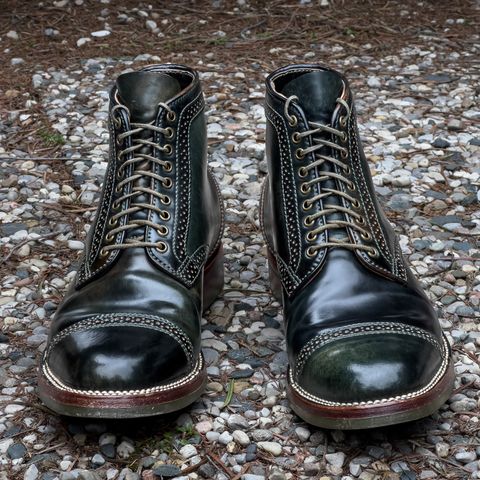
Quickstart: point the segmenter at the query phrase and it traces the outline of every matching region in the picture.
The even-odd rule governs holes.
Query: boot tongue
[[[130,123],[153,123],[158,113],[158,104],[170,100],[182,90],[180,83],[172,76],[156,72],[141,71],[119,75],[116,84],[120,102],[130,110]],[[145,226],[138,227],[127,231],[126,238],[144,239]],[[142,176],[134,182],[133,187],[150,187],[152,180],[149,176]],[[152,139],[153,131],[145,129],[132,138],[132,142],[135,146],[135,139]],[[130,221],[148,219],[148,211],[143,209],[130,215]],[[137,203],[150,203],[148,194],[143,193],[131,199],[131,206]],[[151,162],[147,159],[135,163],[135,170],[151,170]],[[141,154],[149,154],[155,156],[151,146],[143,146],[135,152],[134,156]]]
[[[336,99],[342,96],[343,88],[343,82],[337,73],[323,70],[318,70],[303,75],[294,79],[284,86],[282,93],[287,96],[294,95],[298,96],[298,102],[306,115],[307,121],[320,123],[326,125],[330,125],[334,111],[337,105]],[[329,237],[339,240],[348,240],[348,232],[343,228],[338,229],[330,229],[328,233]],[[342,205],[341,199],[336,195],[331,195],[324,200],[324,205]],[[331,178],[320,183],[322,188],[336,189],[338,188],[335,180]],[[330,214],[326,216],[328,222],[334,222],[337,220],[344,220],[344,216],[341,212]],[[318,169],[322,171],[334,171],[334,167],[331,162],[326,162]],[[323,134],[317,134],[317,138],[320,138],[335,142],[339,140],[324,132]],[[317,151],[317,154],[334,155],[329,147],[324,147]]]
[[[288,97],[295,94],[298,98],[298,102],[302,108],[307,118],[307,120],[326,124],[330,124],[334,110],[337,106],[336,99],[341,96],[343,89],[343,83],[340,77],[337,73],[323,70],[306,73],[288,82],[283,88],[282,93]]]
[[[132,122],[147,123],[155,119],[158,109],[158,103],[167,101],[173,97],[181,91],[180,83],[173,77],[167,74],[147,71],[141,71],[123,74],[118,77],[116,84],[121,103],[127,107],[130,111]]]

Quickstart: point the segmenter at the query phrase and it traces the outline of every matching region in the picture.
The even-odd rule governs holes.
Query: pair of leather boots
[[[425,417],[440,407],[451,394],[454,376],[449,345],[442,333],[434,309],[404,261],[394,233],[376,199],[368,166],[359,138],[352,95],[347,80],[340,73],[320,65],[291,65],[275,71],[266,80],[267,155],[269,175],[264,184],[261,202],[261,221],[267,245],[272,292],[283,303],[289,364],[288,393],[292,408],[300,417],[317,426],[348,429],[387,425]],[[157,65],[119,76],[110,94],[110,157],[97,214],[87,239],[85,253],[74,284],[56,313],[40,370],[39,394],[48,407],[61,414],[85,417],[124,418],[162,414],[180,409],[198,399],[208,379],[201,351],[200,317],[223,289],[223,206],[217,183],[207,165],[205,105],[197,72],[181,65]]]

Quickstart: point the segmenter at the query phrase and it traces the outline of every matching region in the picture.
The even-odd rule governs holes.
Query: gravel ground
[[[269,54],[277,66],[291,62],[326,61],[348,73],[355,93],[361,131],[379,197],[400,237],[401,248],[432,299],[454,351],[457,376],[456,389],[448,403],[433,417],[406,425],[360,432],[328,431],[308,426],[292,413],[285,397],[286,359],[281,310],[270,294],[263,241],[258,222],[259,189],[265,176],[264,144],[265,120],[263,105],[265,65],[244,59],[237,69],[215,61],[215,50],[188,55],[189,64],[200,69],[207,102],[210,163],[220,183],[226,206],[226,291],[205,316],[202,339],[209,375],[207,391],[190,409],[164,418],[96,423],[57,417],[41,405],[35,394],[37,364],[46,342],[49,321],[74,274],[88,226],[92,220],[104,173],[108,139],[106,126],[108,89],[118,73],[167,59],[146,54],[129,58],[91,58],[31,72],[32,92],[29,96],[9,89],[4,95],[21,98],[22,108],[2,116],[0,157],[0,316],[3,320],[0,344],[0,480],[152,480],[165,478],[230,480],[335,479],[387,480],[480,479],[480,332],[477,320],[480,316],[480,207],[480,131],[478,59],[480,44],[478,36],[452,44],[425,36],[389,55],[369,55],[369,45],[360,45],[355,55],[346,55],[343,45],[317,44],[313,50],[273,48]],[[461,17],[446,20],[444,31],[467,22]],[[182,55],[171,54],[167,61],[186,62]],[[148,15],[134,17],[136,22],[156,21]],[[40,135],[43,147],[33,140]]]

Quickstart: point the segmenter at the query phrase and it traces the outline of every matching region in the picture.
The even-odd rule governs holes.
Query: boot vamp
[[[188,289],[153,266],[141,248],[131,248],[122,252],[118,261],[106,274],[77,290],[71,291],[60,306],[53,322],[49,345],[45,358],[47,367],[60,382],[71,388],[100,391],[142,389],[154,387],[182,378],[194,368],[200,351],[201,279],[196,287]]]
[[[326,329],[373,322],[388,322],[414,326],[423,329],[440,339],[440,328],[434,310],[415,280],[410,275],[410,281],[406,285],[380,276],[371,272],[358,262],[354,253],[344,249],[331,249],[322,270],[292,299],[286,301],[285,312],[287,323],[287,337],[291,355],[295,357],[307,342]]]

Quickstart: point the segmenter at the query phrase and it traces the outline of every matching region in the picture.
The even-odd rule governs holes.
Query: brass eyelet
[[[298,123],[298,120],[296,116],[294,115],[292,115],[288,120],[288,122],[291,127],[295,127]]]
[[[171,145],[170,144],[166,144],[163,148],[164,151],[166,155],[171,155],[173,151],[173,149]]]
[[[361,205],[360,206],[360,202],[356,199],[354,199],[351,203],[352,205],[355,209],[359,209]]]
[[[175,112],[171,111],[170,110],[167,114],[167,120],[171,122],[174,122],[176,120],[176,116]]]
[[[166,162],[163,167],[166,172],[171,172],[173,169],[173,164],[170,162]]]
[[[109,255],[108,249],[107,251],[105,248],[102,248],[100,251],[99,255],[103,258]]]
[[[166,236],[168,234],[169,230],[167,227],[162,225],[157,229],[157,233],[161,236]]]
[[[305,156],[303,149],[299,148],[295,150],[295,155],[298,160],[302,160]]]
[[[116,137],[116,142],[117,146],[121,146],[123,142],[123,140],[119,138],[119,136]]]
[[[121,117],[113,117],[113,121],[115,126],[116,126],[117,129],[121,128],[122,124],[122,122],[120,118]]]
[[[170,178],[166,178],[162,183],[165,188],[170,189],[172,187],[173,183],[171,179]]]
[[[361,217],[357,218],[357,223],[360,225],[365,225],[366,223],[366,221],[364,217]]]
[[[380,255],[378,250],[377,249],[372,247],[373,248],[366,253],[372,258],[379,258]]]
[[[118,218],[111,217],[108,222],[108,225],[114,227],[112,226],[116,226],[118,223]]]
[[[307,211],[311,209],[313,205],[309,200],[305,200],[303,203],[302,207],[304,211]]]
[[[371,240],[372,236],[369,232],[365,232],[364,234],[363,231],[360,235],[362,239],[363,239],[367,241]]]
[[[117,180],[121,180],[123,176],[123,171],[122,173],[121,169],[118,169],[116,173],[116,176]]]
[[[308,217],[305,217],[303,222],[305,227],[311,227],[314,223],[314,221],[310,216],[306,216]]]
[[[305,178],[308,174],[308,170],[304,167],[302,167],[298,169],[298,174],[300,178]]]
[[[312,234],[312,232],[308,232],[306,236],[306,238],[308,242],[312,242],[316,240],[318,235],[316,234]]]
[[[105,240],[106,238],[107,242],[112,242],[110,241],[114,240],[115,236],[110,233],[108,233],[105,236]]]
[[[162,197],[160,201],[161,201],[161,203],[165,205],[169,205],[171,204],[171,200],[170,197],[166,196],[164,197]]]
[[[162,211],[160,214],[160,218],[165,221],[166,221],[170,220],[171,216],[169,212],[167,211]]]
[[[352,182],[350,182],[347,186],[348,190],[352,191],[356,191],[356,187],[354,183]]]
[[[348,158],[348,150],[346,149],[342,149],[340,153],[341,157],[342,158],[344,159]]]
[[[174,136],[174,132],[173,128],[169,127],[166,128],[167,133],[165,134],[165,138],[170,139],[172,139]]]
[[[312,247],[309,247],[306,251],[306,253],[307,257],[311,258],[316,256],[318,252],[318,250]]]
[[[348,166],[346,166],[343,168],[344,172],[346,175],[350,175],[351,174],[351,170],[350,166],[346,165]]]
[[[339,121],[340,126],[345,127],[347,124],[347,118],[344,116],[340,116]]]
[[[162,253],[166,252],[168,248],[166,243],[164,242],[159,242],[157,245],[156,250]]]
[[[347,143],[348,137],[346,132],[342,132],[341,136],[340,137],[340,138],[342,142],[343,143]]]
[[[302,183],[300,187],[301,192],[304,194],[308,194],[311,190],[311,186],[305,183]]]
[[[291,137],[293,143],[297,144],[300,143],[301,139],[299,132],[294,132]]]

